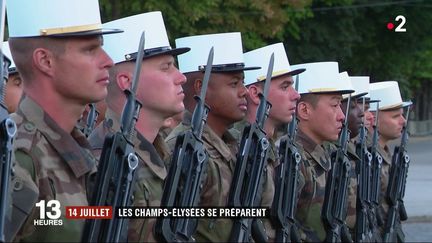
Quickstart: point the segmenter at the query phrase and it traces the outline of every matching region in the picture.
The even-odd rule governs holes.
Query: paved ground
[[[406,235],[406,242],[432,242],[432,136],[425,137],[411,137],[407,149],[411,159],[411,164],[409,168],[405,199],[406,210],[409,216],[409,220],[403,224],[404,231]]]

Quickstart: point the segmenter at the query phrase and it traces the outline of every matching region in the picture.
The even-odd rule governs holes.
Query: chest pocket
[[[57,193],[55,177],[52,175],[48,174],[46,177],[42,178],[39,179],[39,183],[40,197],[45,199],[46,200],[53,200],[57,199]]]

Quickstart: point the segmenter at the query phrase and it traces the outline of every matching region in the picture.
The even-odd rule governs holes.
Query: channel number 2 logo
[[[405,16],[401,15],[398,15],[395,19],[395,20],[398,24],[395,29],[395,24],[391,22],[390,21],[387,25],[388,30],[392,31],[394,29],[395,32],[405,32],[407,31],[404,27],[406,20]]]
[[[34,205],[40,209],[40,219],[45,219],[46,216],[49,219],[56,219],[60,218],[61,214],[60,206],[60,202],[57,200],[49,200],[45,205],[45,200],[42,200]]]

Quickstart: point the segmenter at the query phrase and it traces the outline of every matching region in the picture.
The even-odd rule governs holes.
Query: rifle
[[[325,190],[325,196],[323,205],[321,215],[326,231],[326,238],[325,242],[352,242],[350,234],[345,223],[347,200],[347,194],[350,176],[351,164],[346,158],[347,145],[349,137],[349,133],[347,125],[351,96],[349,96],[347,102],[346,114],[344,123],[342,124],[342,128],[338,143],[339,145],[337,151],[332,154],[332,167],[327,178]]]
[[[407,215],[405,209],[403,200],[405,193],[405,189],[407,176],[410,160],[406,150],[406,145],[408,138],[407,126],[409,117],[410,107],[408,107],[406,113],[406,122],[403,128],[401,142],[400,146],[395,147],[390,170],[389,182],[386,194],[386,200],[389,205],[388,215],[384,232],[384,242],[397,242],[395,241],[403,242],[405,241],[403,232],[402,231],[399,219],[403,221],[407,219]]]
[[[207,167],[208,155],[204,147],[204,144],[201,138],[203,129],[206,122],[209,111],[209,107],[205,103],[205,98],[212,67],[214,52],[213,46],[209,53],[200,95],[195,97],[197,104],[192,115],[191,128],[180,135],[177,139],[170,168],[164,184],[163,193],[161,203],[161,207],[196,207],[199,202],[201,187],[203,183],[203,175]],[[192,235],[196,232],[197,222],[197,218],[180,218],[162,217],[156,219],[155,232],[159,241],[168,242],[184,241],[187,242],[194,241]]]
[[[17,130],[14,120],[10,118],[7,108],[4,102],[5,94],[5,82],[8,78],[8,68],[10,64],[9,60],[5,60],[0,45],[0,73],[1,77],[0,88],[0,174],[1,178],[0,193],[0,242],[5,242],[5,222],[7,215],[7,208],[9,204],[10,196],[9,185],[10,185],[12,169],[11,160],[13,150],[12,143]],[[3,40],[5,11],[5,0],[0,0],[1,7],[0,14],[0,40]]]
[[[356,242],[370,242],[372,238],[372,234],[373,226],[371,221],[370,223],[370,215],[371,203],[370,192],[371,186],[370,188],[371,169],[372,157],[371,153],[367,150],[366,141],[366,129],[364,125],[365,118],[363,115],[363,121],[360,128],[359,141],[356,145],[356,153],[360,159],[357,164],[356,170],[357,174],[357,189],[356,212],[356,219],[355,232]],[[363,96],[362,100],[363,104],[363,112],[365,105],[365,99]]]
[[[275,242],[302,242],[295,224],[295,211],[297,203],[297,185],[299,173],[299,166],[301,161],[301,157],[294,143],[296,135],[297,118],[295,112],[292,119],[292,120],[287,126],[287,136],[281,139],[279,148],[280,164],[275,169],[276,173],[275,188],[275,193],[271,213],[271,217],[276,229],[276,233]],[[299,81],[299,77],[297,74],[296,81],[296,85],[295,89],[298,90]]]
[[[372,144],[370,149],[372,157],[371,168],[371,180],[370,187],[371,185],[370,196],[370,220],[373,226],[372,229],[372,235],[371,242],[382,242],[381,233],[379,227],[383,225],[383,220],[379,211],[380,200],[381,182],[381,176],[382,158],[377,150],[378,142],[378,123],[379,107],[379,103],[377,103],[377,106],[375,118],[375,123],[373,126],[373,135]]]
[[[99,112],[97,111],[95,103],[90,103],[89,106],[90,109],[89,109],[88,113],[85,127],[83,128],[83,132],[86,137],[88,137],[94,129],[97,121],[98,115],[99,117]]]
[[[141,67],[144,54],[144,31],[141,36],[132,83],[131,90],[125,90],[126,102],[121,117],[121,126],[120,130],[114,134],[107,135],[105,139],[99,164],[99,168],[96,179],[95,191],[92,198],[91,206],[112,206],[114,211],[118,207],[131,206],[132,186],[134,179],[134,172],[138,165],[139,161],[134,151],[133,139],[135,135],[135,126],[141,106],[138,100],[136,100],[136,91],[138,84]],[[124,225],[124,219],[115,217],[110,220],[90,219],[86,221],[82,240],[85,242],[123,242],[127,240],[125,233],[128,229]]]
[[[264,124],[269,114],[271,105],[267,100],[268,93],[272,75],[274,63],[274,52],[270,58],[269,65],[265,82],[263,94],[259,94],[260,102],[256,116],[256,121],[252,124],[248,124],[244,129],[240,145],[240,149],[238,154],[232,182],[230,188],[228,200],[228,205],[232,207],[244,207],[248,208],[256,206],[257,202],[257,195],[261,185],[261,180],[264,169],[267,163],[267,151],[269,147],[269,143],[264,130]],[[229,242],[245,242],[249,241],[252,229],[252,225],[253,219],[247,218],[239,218],[234,220]],[[260,240],[266,240],[266,235],[259,234]]]

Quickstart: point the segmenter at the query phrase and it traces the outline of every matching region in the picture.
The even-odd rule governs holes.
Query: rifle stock
[[[125,90],[126,102],[121,117],[121,126],[120,130],[114,134],[108,135],[105,139],[99,164],[95,188],[91,203],[92,206],[112,206],[114,211],[118,207],[126,207],[132,204],[131,196],[134,179],[134,174],[139,162],[134,150],[133,139],[135,132],[135,126],[141,106],[135,96],[144,53],[145,32],[141,36],[132,83],[131,90]],[[124,218],[116,218],[115,216],[110,220],[99,220],[91,219],[86,221],[82,240],[85,242],[123,242],[127,240],[127,229]]]
[[[347,103],[346,115],[339,138],[338,147],[337,151],[332,156],[332,167],[327,177],[324,201],[321,215],[326,231],[326,242],[339,242],[344,241],[352,242],[351,236],[347,231],[345,222],[348,188],[350,176],[351,164],[346,158],[347,145],[349,137],[349,133],[347,125],[351,96],[349,96]]]
[[[403,204],[403,198],[405,194],[405,190],[406,182],[410,160],[406,150],[406,144],[408,140],[408,134],[407,129],[409,118],[410,107],[408,106],[405,117],[406,118],[406,122],[403,127],[401,143],[400,146],[395,147],[392,159],[392,164],[390,170],[389,182],[386,194],[386,200],[389,205],[389,209],[383,237],[384,242],[396,242],[394,241],[405,242],[404,235],[401,228],[400,220],[408,218]]]
[[[275,242],[299,242],[300,239],[297,227],[295,223],[295,211],[297,203],[297,185],[299,173],[299,168],[301,160],[301,156],[298,151],[294,143],[296,135],[297,125],[297,121],[296,114],[294,114],[291,122],[287,126],[288,136],[281,138],[279,150],[280,164],[275,169],[275,193],[271,213],[272,220],[276,230]],[[296,76],[296,90],[298,90],[299,79],[299,75]]]
[[[6,106],[4,102],[5,92],[5,82],[8,77],[8,67],[10,64],[8,60],[4,60],[4,58],[1,45],[0,47],[0,112],[0,177],[1,175],[0,187],[0,242],[5,242],[5,223],[7,215],[7,209],[10,199],[10,195],[9,186],[11,182],[12,164],[11,160],[13,149],[13,139],[16,133],[17,129],[15,122],[10,117]],[[0,37],[3,42],[5,10],[5,0],[0,0],[1,7],[0,12]]]
[[[195,97],[197,104],[192,115],[191,125],[191,129],[186,131],[177,138],[172,160],[164,186],[161,202],[161,207],[195,207],[198,205],[205,172],[207,166],[208,156],[201,138],[202,133],[209,111],[209,107],[205,105],[205,99],[207,88],[211,73],[214,53],[213,46],[209,53],[200,95]],[[195,233],[197,225],[197,219],[191,218],[180,218],[163,217],[156,219],[155,232],[158,240],[164,242],[169,242],[184,241],[189,242],[194,241],[193,234]]]
[[[381,174],[382,160],[383,160],[381,156],[377,150],[379,136],[378,134],[378,130],[379,103],[377,103],[377,106],[375,118],[375,123],[373,127],[372,146],[371,144],[370,150],[372,158],[371,165],[370,202],[370,213],[369,220],[372,225],[372,235],[371,242],[382,242],[382,237],[381,233],[380,228],[383,224],[383,220],[380,211],[379,207],[380,203],[381,179]]]
[[[268,116],[271,105],[267,100],[268,92],[274,65],[274,54],[272,54],[270,60],[264,87],[263,94],[260,94],[260,102],[256,116],[256,121],[252,124],[247,125],[244,129],[242,136],[233,178],[230,188],[228,200],[228,205],[232,207],[252,207],[257,206],[257,196],[261,182],[263,172],[267,162],[267,151],[269,147],[269,142],[266,137],[264,126],[265,121]],[[234,220],[229,242],[246,242],[250,240],[253,219],[248,218],[240,218]],[[261,236],[261,238],[266,239],[266,236]]]
[[[357,172],[357,189],[356,212],[356,217],[355,234],[356,242],[369,242],[372,240],[374,227],[376,227],[371,220],[371,186],[370,181],[371,175],[372,157],[371,153],[367,150],[366,141],[366,129],[364,125],[364,121],[365,117],[363,115],[363,121],[360,130],[359,137],[359,141],[356,145],[356,153],[360,159],[356,164]],[[363,104],[363,111],[364,113],[365,101],[365,97],[362,98]]]

